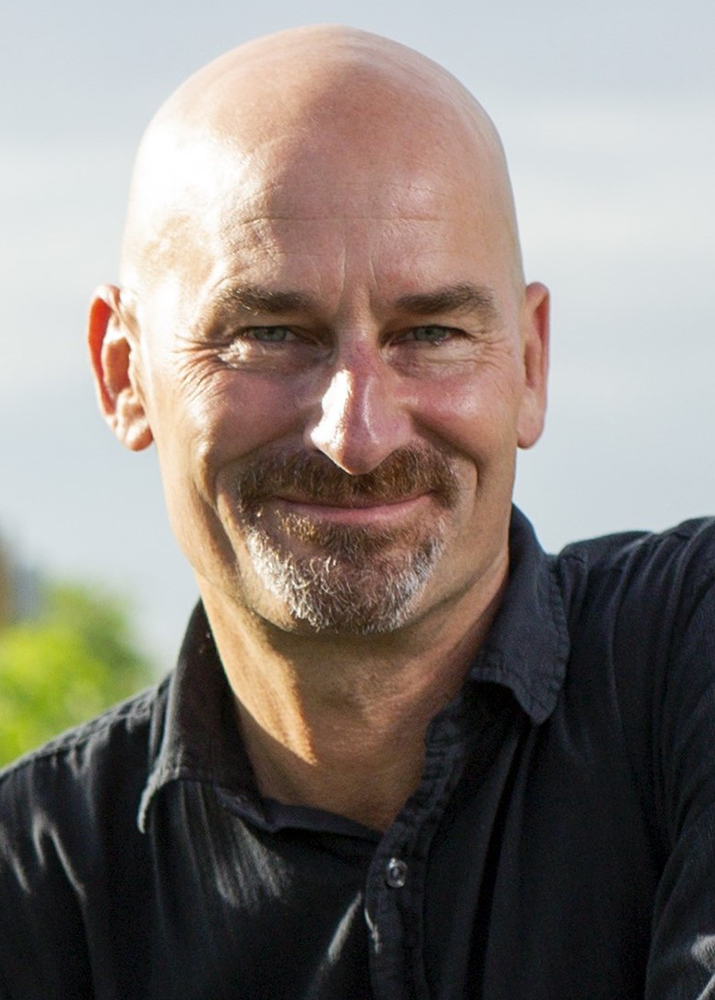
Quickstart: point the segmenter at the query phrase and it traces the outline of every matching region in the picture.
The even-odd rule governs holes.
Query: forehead
[[[361,127],[287,130],[279,139],[271,135],[258,142],[249,154],[237,144],[226,140],[220,152],[215,145],[216,160],[222,160],[223,198],[248,212],[274,217],[400,217],[427,218],[457,213],[469,202],[476,208],[495,201],[495,173],[487,156],[458,143],[456,133],[447,129],[398,129],[394,123],[382,123],[379,128],[370,120]]]
[[[489,119],[466,91],[443,71],[400,46],[359,37],[323,37],[319,46],[312,34],[308,46],[277,53],[273,44],[231,54],[202,71],[175,94],[146,133],[137,162],[122,259],[122,281],[139,285],[183,271],[186,281],[230,255],[270,253],[278,260],[294,256],[289,247],[302,245],[301,261],[333,255],[340,235],[354,253],[401,239],[403,254],[445,244],[437,230],[450,231],[452,244],[466,239],[491,245],[491,260],[501,257],[513,268],[518,252],[510,189],[501,146]]]
[[[157,279],[145,293],[166,311],[171,301],[186,315],[201,316],[227,285],[248,285],[305,291],[336,310],[357,293],[375,303],[441,286],[469,283],[493,288],[498,299],[515,274],[515,242],[502,171],[494,165],[488,151],[451,128],[404,129],[393,120],[374,133],[371,118],[348,128],[289,128],[276,135],[267,130],[247,135],[193,134],[171,159],[176,195],[163,216],[162,243],[153,242]]]
[[[442,162],[432,149],[429,156],[365,155],[365,150],[275,147],[240,161],[238,169],[223,168],[215,174],[222,182],[214,186],[211,210],[201,215],[203,253],[211,246],[218,270],[240,268],[256,279],[270,272],[279,281],[284,274],[316,271],[316,278],[325,281],[330,274],[361,269],[372,270],[374,280],[388,280],[411,271],[417,280],[422,270],[455,266],[460,258],[490,272],[509,267],[510,239],[488,171],[478,163]]]
[[[245,199],[240,191],[227,193],[221,204],[218,233],[221,244],[227,251],[308,256],[329,254],[337,251],[377,253],[389,241],[414,240],[414,250],[442,242],[448,233],[457,243],[461,232],[476,232],[479,228],[472,212],[472,224],[462,225],[465,207],[432,179],[386,176],[379,178],[319,177],[307,172],[268,183]]]

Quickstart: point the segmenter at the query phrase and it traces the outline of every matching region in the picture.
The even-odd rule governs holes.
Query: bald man
[[[482,108],[447,72],[401,45],[352,29],[310,28],[269,37],[232,51],[191,78],[158,112],[141,145],[130,199],[119,285],[98,289],[90,312],[89,341],[102,411],[120,441],[134,451],[156,444],[172,527],[196,575],[200,597],[176,669],[163,684],[32,754],[7,772],[0,786],[0,996],[47,997],[373,1000],[672,1000],[715,995],[715,837],[714,530],[709,522],[691,522],[661,536],[632,534],[573,545],[558,557],[545,557],[527,520],[511,504],[516,451],[535,444],[543,425],[548,349],[548,292],[524,281],[510,187],[499,139]]]

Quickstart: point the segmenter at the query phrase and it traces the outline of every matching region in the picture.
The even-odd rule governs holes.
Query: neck
[[[201,580],[203,599],[226,673],[236,699],[237,717],[261,793],[287,804],[312,806],[334,812],[376,829],[386,829],[419,781],[423,764],[425,731],[433,716],[454,698],[496,611],[506,578],[505,563],[475,611],[474,593],[465,594],[459,605],[435,609],[428,617],[396,632],[375,636],[300,635],[284,631],[227,602]]]

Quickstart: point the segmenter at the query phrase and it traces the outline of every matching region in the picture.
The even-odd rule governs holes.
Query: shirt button
[[[408,865],[403,861],[394,857],[389,860],[386,867],[385,880],[387,885],[392,888],[402,888],[405,884],[408,871]]]

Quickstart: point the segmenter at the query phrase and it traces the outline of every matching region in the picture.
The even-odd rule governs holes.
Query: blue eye
[[[439,326],[424,326],[414,328],[412,332],[415,341],[430,343],[435,344],[441,343],[449,338],[451,331],[447,328]]]
[[[256,327],[246,330],[246,336],[256,341],[263,343],[281,343],[286,341],[289,337],[291,332],[287,327],[279,326],[274,326],[270,327]]]

